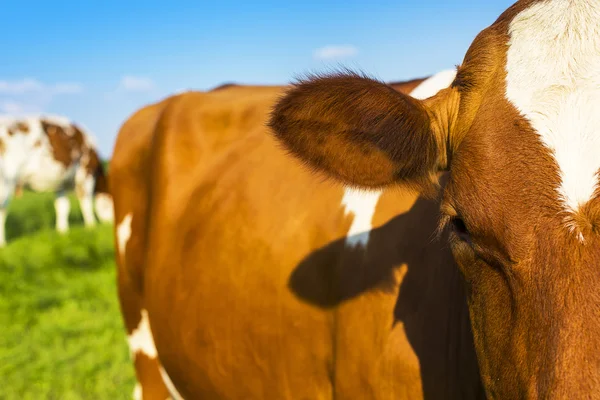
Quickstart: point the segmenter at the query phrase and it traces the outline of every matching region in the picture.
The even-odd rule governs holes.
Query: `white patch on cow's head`
[[[171,395],[172,399],[177,400],[183,400],[183,398],[178,391],[169,376],[161,365],[159,367],[160,374],[168,390]]]
[[[574,213],[592,198],[598,186],[598,172],[600,168],[600,113],[597,108],[600,103],[600,5],[599,1],[571,0],[537,2],[517,15],[510,24],[509,31],[510,37],[507,58],[506,97],[532,125],[544,144],[551,152],[560,170],[561,183],[557,188],[558,198],[568,212]]]
[[[447,88],[454,81],[457,72],[455,68],[454,70],[444,70],[437,73],[427,79],[417,86],[410,94],[410,96],[419,99],[426,99],[433,96],[443,89]]]
[[[98,217],[102,222],[107,223],[112,223],[114,220],[114,216],[113,201],[111,196],[107,193],[99,193],[95,195],[95,210]]]
[[[353,220],[350,229],[347,234],[346,243],[348,246],[355,247],[361,245],[366,247],[368,243],[370,232],[372,228],[372,220],[377,204],[382,193],[381,191],[372,192],[366,192],[360,191],[350,188],[346,188],[344,194],[342,201],[347,214],[353,213]]]
[[[150,327],[147,310],[143,309],[141,311],[141,318],[137,327],[131,333],[128,337],[128,341],[131,355],[134,360],[137,353],[142,353],[154,360],[157,356],[157,352]]]
[[[127,243],[131,235],[132,230],[131,225],[133,216],[131,212],[124,217],[122,221],[117,227],[117,241],[119,253],[121,257],[124,257]]]

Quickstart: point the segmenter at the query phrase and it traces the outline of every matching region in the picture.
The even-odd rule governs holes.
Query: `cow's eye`
[[[467,227],[464,221],[459,217],[452,217],[450,221],[451,228],[454,233],[462,240],[468,240],[470,235]]]

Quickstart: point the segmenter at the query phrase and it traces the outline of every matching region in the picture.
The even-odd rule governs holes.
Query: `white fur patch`
[[[427,79],[417,86],[410,94],[410,96],[420,100],[426,99],[433,96],[443,89],[447,88],[454,80],[456,76],[457,71],[455,70],[444,70],[437,73]]]
[[[135,328],[128,337],[128,341],[130,350],[130,355],[134,361],[137,354],[141,353],[152,359],[157,359],[158,356],[150,326],[147,310],[143,309],[140,311],[141,319],[136,329]],[[172,398],[176,400],[184,400],[175,387],[170,378],[160,363],[158,362],[159,371],[165,385],[170,393]],[[138,382],[134,391],[134,399],[137,399],[136,395],[138,392],[141,400],[142,388]]]
[[[352,224],[346,238],[346,245],[353,247],[361,245],[366,247],[368,243],[371,229],[372,229],[372,220],[377,204],[382,193],[381,191],[360,191],[350,188],[346,188],[342,202],[345,207],[346,214],[352,213],[354,217]]]
[[[143,394],[142,389],[142,385],[141,387],[140,383],[136,383],[135,388],[134,386],[133,399],[136,400],[141,400],[143,399],[142,394]]]
[[[560,170],[561,183],[557,188],[558,198],[568,212],[574,213],[592,198],[598,186],[598,172],[600,168],[600,49],[600,2],[580,0],[539,2],[518,14],[511,23],[509,28],[510,38],[507,59],[506,97],[532,125],[546,147],[550,149]]]
[[[132,230],[131,225],[133,216],[131,212],[123,218],[122,222],[118,225],[117,230],[117,237],[119,254],[124,257],[127,243],[131,235]]]
[[[165,385],[170,393],[172,398],[175,400],[183,400],[183,398],[177,390],[174,385],[172,381],[162,366],[161,364],[159,367],[160,374],[162,378]]]
[[[134,359],[137,353],[140,352],[153,359],[157,358],[157,351],[154,342],[150,327],[147,311],[143,308],[141,311],[141,319],[137,327],[128,337],[128,341],[131,354]]]

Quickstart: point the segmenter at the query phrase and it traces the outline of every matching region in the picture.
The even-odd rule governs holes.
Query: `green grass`
[[[10,244],[0,251],[0,399],[130,399],[134,383],[133,369],[130,361],[116,294],[112,230],[111,225],[101,225],[91,230],[81,226],[81,218],[76,202],[72,201],[71,230],[65,236],[54,232],[53,196],[26,192],[22,198],[14,200],[10,207],[7,222],[7,238]]]

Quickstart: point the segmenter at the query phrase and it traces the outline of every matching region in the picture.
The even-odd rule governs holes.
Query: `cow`
[[[391,189],[367,194],[316,175],[284,150],[266,126],[270,110],[289,87],[232,85],[208,92],[190,92],[173,96],[139,110],[120,127],[111,161],[110,187],[115,207],[115,241],[119,300],[137,378],[134,399],[182,398],[191,399],[387,399],[446,398],[477,399],[483,396],[461,277],[446,243],[434,240],[438,203],[414,191]],[[417,83],[396,84],[386,88],[426,98],[451,84],[457,71],[443,71]]]
[[[39,192],[56,192],[54,204],[56,215],[55,229],[62,234],[69,230],[70,203],[67,195],[70,190],[75,190],[83,216],[85,226],[90,227],[96,224],[95,210],[98,219],[103,222],[113,222],[112,197],[108,191],[108,183],[106,174],[92,137],[85,129],[63,116],[55,115],[37,115],[18,117],[0,117],[0,246],[6,246],[5,227],[7,208],[14,195],[19,196],[23,189]]]

